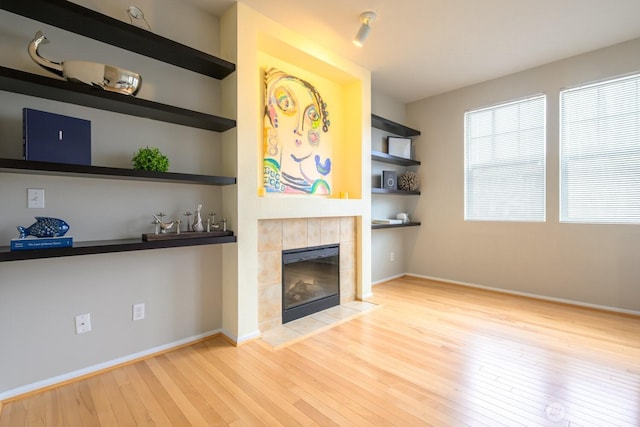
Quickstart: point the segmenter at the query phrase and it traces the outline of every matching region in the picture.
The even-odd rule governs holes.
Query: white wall
[[[221,245],[0,263],[0,374],[0,399],[24,390],[42,381],[190,338],[208,334],[221,328],[221,286],[223,269]],[[162,210],[173,218],[203,202],[205,211],[224,212],[222,189],[217,187],[0,173],[0,246],[8,246],[9,239],[16,236],[16,225],[30,225],[35,215],[62,217],[71,224],[70,233],[77,241],[135,237],[151,230],[152,214]],[[139,146],[156,145],[171,159],[170,171],[203,174],[221,174],[221,135],[211,132],[0,91],[0,157],[20,158],[22,150],[21,109],[27,107],[90,119],[92,123],[93,164],[129,168],[131,155]],[[214,114],[222,114],[220,81],[175,67],[12,14],[0,11],[0,56],[2,65],[48,76],[27,55],[27,45],[37,30],[41,28],[52,42],[42,48],[42,54],[53,59],[82,59],[118,65],[142,73],[143,85],[138,97]],[[219,20],[183,4],[167,0],[138,2],[154,31],[215,55],[219,52]],[[122,20],[127,20],[124,9],[128,3],[113,0],[108,2],[87,1],[82,3]],[[26,209],[26,188],[45,188],[47,208],[40,210]],[[74,315],[91,312],[93,331],[75,336]],[[132,303],[146,303],[146,320],[134,323],[131,319]]]
[[[626,310],[640,311],[640,227],[636,225],[602,225],[560,224],[558,211],[559,189],[559,148],[558,144],[559,90],[566,87],[628,73],[640,71],[640,39],[618,45],[410,104],[407,108],[407,120],[423,132],[422,143],[417,146],[417,154],[422,163],[421,170],[423,188],[418,207],[422,224],[411,243],[409,272],[422,275]],[[463,160],[463,115],[465,110],[514,99],[537,93],[547,93],[547,222],[541,223],[463,222],[464,165]]]

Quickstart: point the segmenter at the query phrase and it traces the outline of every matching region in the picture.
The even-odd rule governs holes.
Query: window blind
[[[541,222],[545,221],[546,130],[545,126],[546,95],[537,95],[529,98],[471,111],[465,112],[465,220],[494,221],[524,221]]]
[[[561,91],[560,155],[560,221],[565,222],[604,223],[640,223],[640,74]]]

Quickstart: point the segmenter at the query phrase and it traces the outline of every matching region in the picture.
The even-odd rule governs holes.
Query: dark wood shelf
[[[74,104],[171,123],[219,132],[223,132],[236,126],[235,120],[220,117],[147,100],[95,88],[88,85],[60,80],[5,67],[0,67],[0,90],[12,92]]]
[[[159,172],[107,167],[33,161],[0,158],[0,172],[34,174],[61,176],[79,176],[91,178],[118,179],[144,181],[177,183],[222,186],[236,184],[236,178],[230,177],[202,175],[167,172]]]
[[[404,137],[408,137],[419,136],[421,132],[398,123],[373,114],[371,116],[371,121],[372,127],[400,136]]]
[[[0,0],[0,7],[5,10],[20,15],[115,46],[189,70],[218,79],[223,79],[235,70],[235,64],[163,37],[151,32],[68,1],[60,0]]]
[[[408,222],[410,223],[402,224],[372,224],[372,229],[378,229],[393,228],[412,227],[419,226],[422,224],[419,222]]]
[[[394,190],[382,188],[372,188],[372,194],[378,194],[399,195],[420,195],[420,191],[412,191]]]
[[[371,154],[372,160],[386,163],[404,166],[416,166],[421,164],[421,162],[416,160],[399,157],[390,155],[386,153],[376,151],[372,151]]]
[[[0,247],[0,262],[51,258],[86,255],[133,251],[157,249],[188,246],[193,246],[219,244],[236,242],[237,240],[232,231],[228,231],[229,235],[213,237],[202,237],[190,239],[162,240],[145,242],[140,239],[129,239],[96,241],[74,242],[73,247],[51,249],[29,250],[11,251],[9,247]]]
[[[92,10],[65,0],[0,0],[1,9],[167,63],[221,80],[236,70],[234,64]],[[234,120],[94,88],[88,85],[70,82],[0,66],[0,90],[63,102],[185,126],[219,132],[223,132],[237,126]],[[0,159],[0,172],[72,176],[210,185],[230,185],[236,183],[236,178],[176,173],[165,173],[106,167],[77,165],[9,159]],[[0,262],[156,249],[229,243],[238,241],[232,231],[216,232],[213,236],[145,241],[140,238],[98,241],[74,242],[73,247],[52,249],[11,251],[9,247],[0,247]]]

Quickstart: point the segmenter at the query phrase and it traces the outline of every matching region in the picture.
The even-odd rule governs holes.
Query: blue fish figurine
[[[20,233],[19,237],[24,238],[30,235],[40,238],[60,237],[65,235],[65,233],[70,229],[69,225],[64,220],[48,217],[35,217],[36,222],[27,228],[20,226],[16,227]]]

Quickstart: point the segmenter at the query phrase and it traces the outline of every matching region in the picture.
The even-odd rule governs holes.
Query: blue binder
[[[86,165],[91,165],[91,121],[32,109],[23,108],[23,127],[24,159],[29,160]]]

